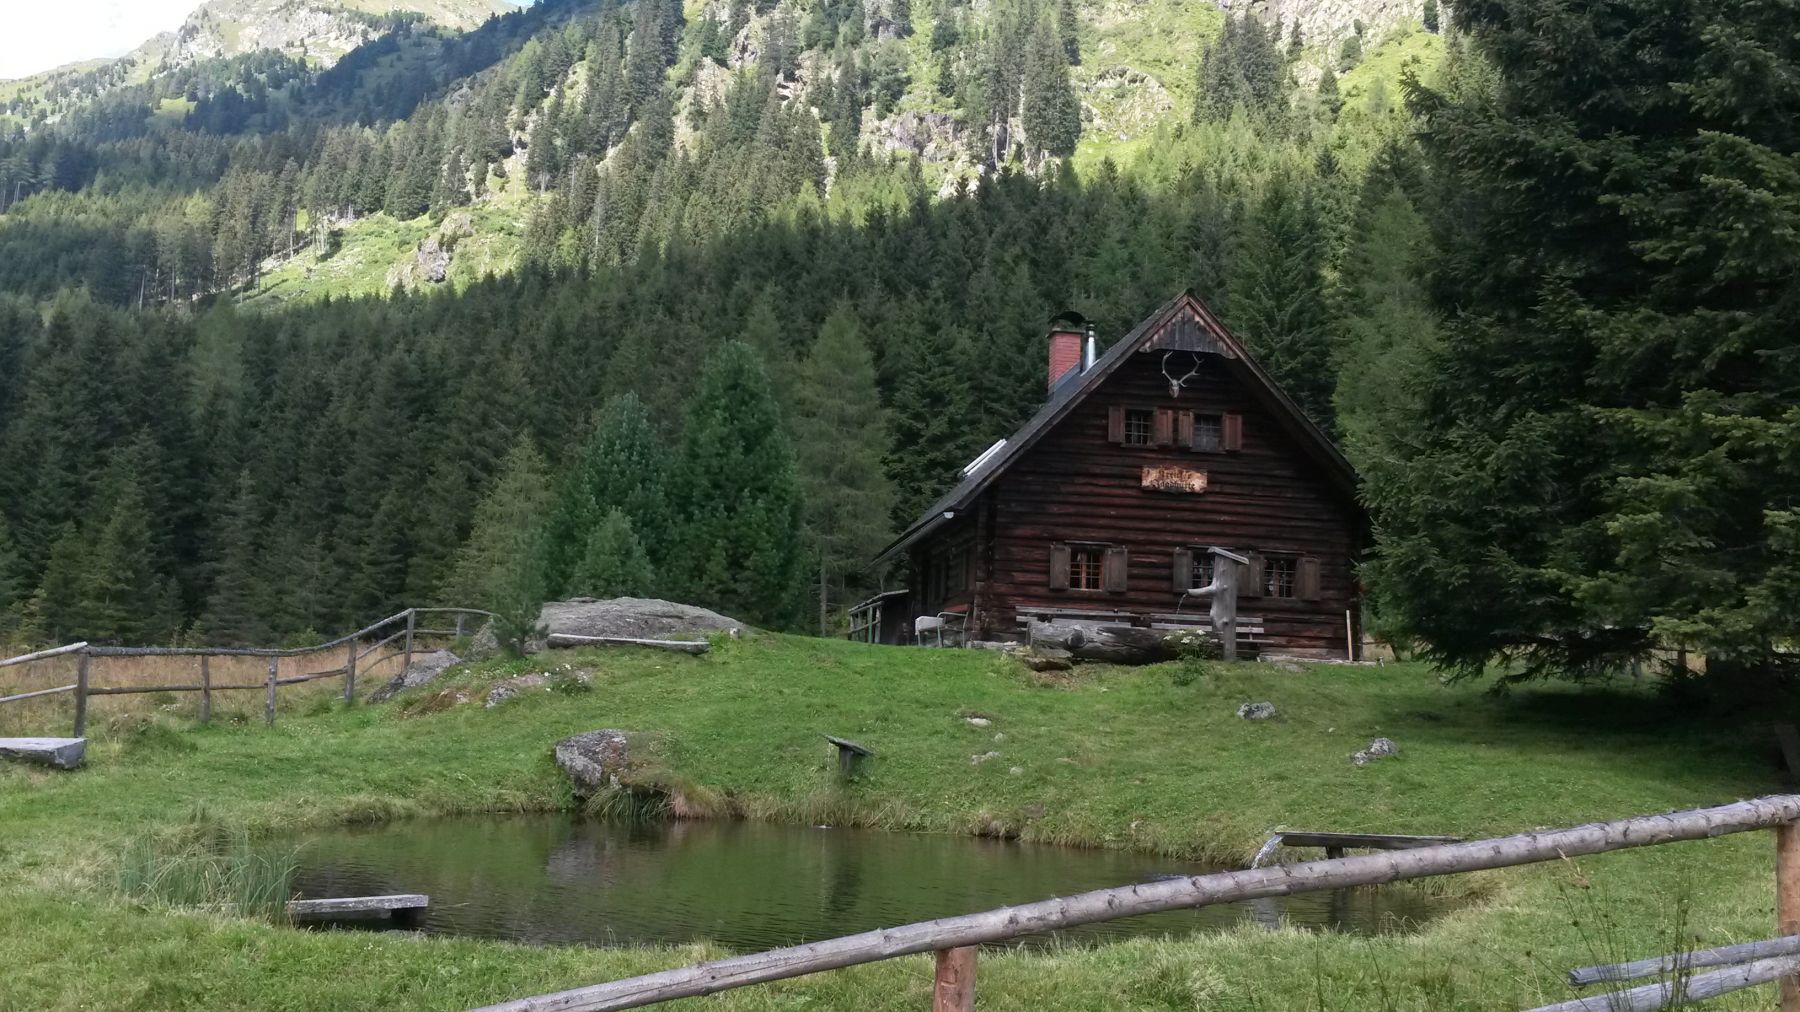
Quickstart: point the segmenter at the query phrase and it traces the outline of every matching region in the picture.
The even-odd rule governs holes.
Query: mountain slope
[[[209,0],[191,14],[177,31],[161,34],[133,51],[130,57],[151,68],[177,67],[201,60],[268,50],[311,60],[328,67],[341,56],[381,35],[386,15],[414,15],[446,28],[465,31],[496,15],[516,9],[504,0]]]

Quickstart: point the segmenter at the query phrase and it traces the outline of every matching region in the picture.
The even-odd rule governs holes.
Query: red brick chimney
[[[1084,332],[1081,323],[1064,317],[1053,321],[1049,339],[1048,350],[1047,389],[1055,389],[1061,379],[1071,371],[1079,371],[1083,362],[1082,347]]]

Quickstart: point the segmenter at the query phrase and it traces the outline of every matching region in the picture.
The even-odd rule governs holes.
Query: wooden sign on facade
[[[1141,488],[1158,491],[1191,494],[1204,493],[1209,485],[1207,472],[1175,466],[1144,466],[1141,473]]]

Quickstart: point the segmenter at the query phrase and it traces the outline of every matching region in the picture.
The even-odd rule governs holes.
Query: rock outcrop
[[[433,653],[415,657],[411,664],[387,683],[378,688],[367,697],[367,702],[374,703],[384,702],[404,690],[427,684],[435,680],[450,668],[462,663],[461,658],[445,649]]]
[[[703,639],[715,633],[734,633],[746,627],[742,622],[706,609],[657,599],[619,598],[604,600],[578,598],[565,601],[545,603],[538,622],[547,635],[622,637],[641,639]]]
[[[602,729],[574,735],[559,741],[554,747],[555,762],[568,775],[577,798],[586,799],[609,789],[643,790],[651,785],[640,782],[647,742],[641,734],[617,729]]]

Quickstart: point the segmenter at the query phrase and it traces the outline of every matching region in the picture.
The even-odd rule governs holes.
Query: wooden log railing
[[[1779,837],[1778,854],[1800,855],[1800,795],[1775,795],[1712,808],[1629,818],[1557,830],[1535,831],[1503,837],[1134,884],[983,912],[905,925],[759,953],[744,955],[487,1006],[478,1012],[600,1012],[638,1007],[919,953],[938,952],[933,1012],[966,1012],[973,1007],[976,946],[1087,924],[1170,910],[1408,880],[1549,861],[1773,828]],[[1800,961],[1779,957],[1711,975],[1704,985],[1713,994],[1778,978],[1783,981],[1781,1012],[1800,1012],[1791,984]],[[1800,916],[1800,860],[1777,860],[1777,911],[1783,927]],[[1700,979],[1688,980],[1689,994]]]
[[[468,617],[492,618],[492,612],[465,608],[409,608],[351,633],[318,645],[294,648],[195,647],[138,647],[95,645],[83,641],[0,660],[1,669],[68,655],[77,656],[77,677],[74,683],[0,697],[1,704],[66,693],[74,695],[74,737],[84,737],[88,698],[95,696],[195,692],[201,694],[200,718],[203,723],[211,719],[213,692],[259,690],[265,693],[265,722],[275,723],[279,687],[338,677],[345,678],[344,697],[347,702],[356,699],[356,676],[370,672],[393,657],[403,658],[403,669],[411,663],[417,637],[424,635],[462,635]],[[91,660],[95,658],[139,657],[198,658],[199,683],[90,686]],[[212,681],[211,662],[212,658],[251,657],[268,659],[266,678],[252,683],[222,684]],[[340,667],[285,676],[279,674],[280,659],[308,656],[343,647],[345,663]],[[454,616],[455,630],[421,629],[417,617],[428,614]],[[364,658],[402,640],[403,648],[377,657],[365,665]],[[364,648],[367,639],[395,625],[399,628]]]

